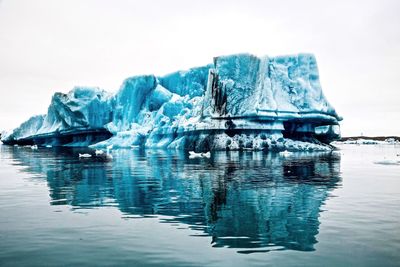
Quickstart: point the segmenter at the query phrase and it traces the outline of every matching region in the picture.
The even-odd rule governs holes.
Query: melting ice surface
[[[159,77],[153,75],[137,76],[126,79],[119,90],[112,94],[98,88],[77,87],[67,94],[56,93],[53,97],[47,114],[32,117],[9,135],[2,136],[2,141],[7,144],[54,146],[83,146],[106,147],[112,145],[116,147],[144,146],[150,148],[186,149],[197,151],[222,150],[326,150],[330,148],[327,144],[340,137],[338,122],[340,118],[324,96],[321,89],[316,61],[313,55],[303,54],[292,56],[268,57],[258,57],[248,54],[215,57],[213,64]]]

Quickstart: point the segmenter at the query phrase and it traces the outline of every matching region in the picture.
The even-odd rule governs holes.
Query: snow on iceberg
[[[215,57],[213,64],[184,71],[180,71],[161,77],[150,75],[136,76],[126,79],[118,91],[112,95],[101,89],[77,87],[67,94],[56,93],[52,100],[47,114],[33,117],[2,139],[5,144],[29,144],[63,146],[123,147],[140,146],[151,148],[185,149],[193,151],[223,150],[227,149],[236,150],[244,149],[257,150],[323,150],[330,149],[329,143],[340,138],[339,117],[322,93],[316,61],[313,55],[307,54],[273,57],[258,57],[248,54]]]

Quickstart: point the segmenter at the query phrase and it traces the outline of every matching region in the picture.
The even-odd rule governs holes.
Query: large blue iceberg
[[[307,54],[273,57],[258,57],[248,54],[215,57],[213,64],[184,71],[180,71],[161,77],[151,75],[128,77],[116,93],[112,94],[98,88],[76,87],[67,94],[56,93],[53,97],[46,115],[34,116],[11,133],[2,137],[2,142],[6,144],[53,146],[134,147],[181,149],[198,151],[219,150],[323,150],[330,149],[329,143],[340,138],[339,122],[341,119],[322,93],[316,61],[313,55]]]

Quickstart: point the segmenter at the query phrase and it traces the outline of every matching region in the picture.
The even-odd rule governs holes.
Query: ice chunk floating
[[[180,71],[161,77],[151,75],[128,77],[114,95],[98,88],[77,87],[67,94],[55,93],[46,115],[34,116],[22,124],[10,134],[2,136],[3,143],[12,145],[91,146],[98,148],[115,147],[134,147],[182,149],[198,152],[214,150],[276,150],[280,151],[311,150],[325,150],[330,149],[329,143],[340,138],[340,129],[338,123],[341,119],[322,93],[316,61],[313,55],[307,54],[273,57],[258,57],[248,54],[215,57],[213,64],[184,71]]]

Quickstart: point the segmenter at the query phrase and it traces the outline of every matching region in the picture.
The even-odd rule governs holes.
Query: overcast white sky
[[[329,101],[344,118],[342,125],[342,135],[400,135],[400,1],[379,0],[341,1],[275,1],[258,0],[228,1],[206,0],[201,1],[177,0],[166,1],[90,0],[0,0],[0,129],[14,128],[34,114],[46,113],[52,94],[57,91],[67,92],[76,85],[97,86],[112,91],[117,90],[125,77],[151,73],[162,75],[173,71],[211,63],[214,56],[243,52],[272,56],[304,52],[316,54],[323,90]]]

